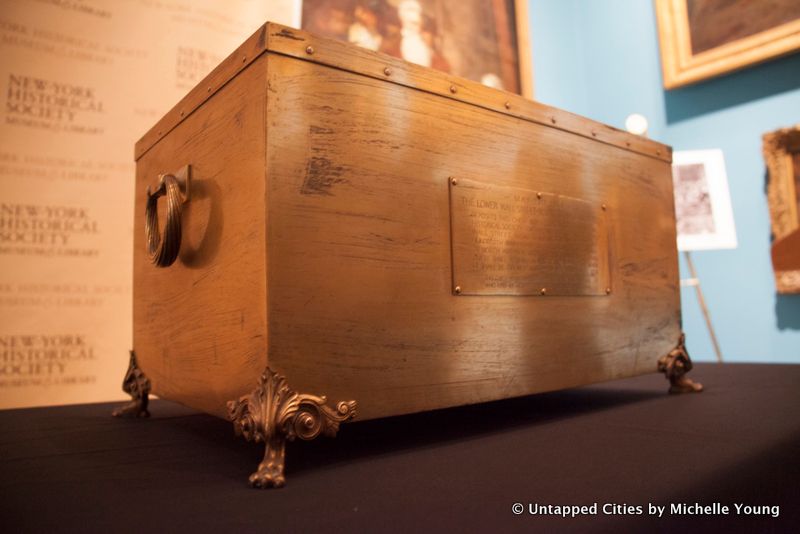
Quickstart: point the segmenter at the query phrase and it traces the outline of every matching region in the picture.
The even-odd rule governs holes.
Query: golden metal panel
[[[604,295],[610,294],[608,233],[605,214],[606,206],[556,194],[496,185],[453,177],[450,181],[450,199],[453,293],[463,295]]]

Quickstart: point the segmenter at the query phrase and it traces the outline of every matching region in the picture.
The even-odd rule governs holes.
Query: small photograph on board
[[[529,76],[526,34],[527,17],[520,8],[520,0],[496,0],[489,2],[482,0],[302,0],[301,25],[303,29],[317,35],[349,42],[371,50],[382,52],[413,63],[477,81],[489,86],[532,97],[526,82]]]
[[[673,179],[678,240],[678,248],[683,251],[723,249],[737,248],[737,241],[723,153],[718,149],[693,151],[676,151],[673,156]]]

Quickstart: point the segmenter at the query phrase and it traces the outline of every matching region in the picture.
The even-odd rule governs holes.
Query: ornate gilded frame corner
[[[229,416],[237,436],[242,436],[248,441],[265,444],[265,455],[257,470],[249,478],[250,485],[257,488],[282,487],[285,483],[285,443],[296,439],[311,440],[322,434],[333,438],[338,431],[340,423],[353,419],[356,415],[356,401],[340,401],[335,410],[327,406],[327,398],[306,394],[300,394],[289,388],[285,378],[267,367],[259,379],[257,388],[249,394],[227,403]]]
[[[670,384],[669,393],[694,393],[703,391],[703,385],[696,382],[685,376],[694,367],[685,345],[685,334],[681,333],[677,346],[665,355],[659,358],[657,366],[659,372],[664,373]]]
[[[800,153],[800,124],[796,126],[775,131],[763,135],[763,153],[767,169],[767,193],[770,215],[773,243],[787,237],[791,234],[800,231],[800,215],[797,201],[799,197],[795,178],[794,157]],[[781,294],[800,294],[800,268],[791,270],[779,269],[774,270],[777,292]]]
[[[687,0],[655,0],[655,6],[659,38],[664,88],[669,90],[702,81],[790,53],[800,48],[800,18],[726,43],[695,54],[692,49]]]
[[[138,366],[136,359],[135,351],[131,350],[130,354],[129,367],[124,378],[122,389],[132,397],[132,400],[121,407],[112,412],[113,417],[132,417],[136,418],[149,417],[148,405],[149,395],[151,388],[150,382],[143,372]]]

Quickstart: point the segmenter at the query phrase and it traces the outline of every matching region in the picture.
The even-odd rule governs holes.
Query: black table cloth
[[[2,494],[0,512],[4,531],[144,532],[149,531],[285,532],[550,531],[687,531],[723,528],[751,532],[800,532],[800,365],[698,364],[691,375],[707,387],[702,394],[668,395],[666,380],[656,374],[586,387],[485,404],[343,425],[337,438],[290,443],[287,450],[287,487],[276,490],[252,490],[245,481],[261,459],[263,448],[234,437],[231,423],[164,401],[152,401],[150,420],[118,420],[108,416],[115,403],[0,411]],[[565,511],[557,506],[584,506],[587,513],[574,517],[534,514],[530,511]],[[666,507],[663,516],[649,515],[653,505]]]

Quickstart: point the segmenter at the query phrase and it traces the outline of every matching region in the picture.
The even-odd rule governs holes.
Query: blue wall
[[[724,151],[739,244],[736,250],[692,253],[725,361],[800,362],[800,296],[777,296],[771,267],[769,218],[765,190],[765,166],[761,152],[761,134],[800,122],[800,53],[678,90],[664,91],[662,85],[658,39],[652,0],[529,0],[536,100],[622,128],[626,117],[635,111],[648,117],[650,137],[669,144],[677,150],[720,148]],[[696,361],[713,361],[714,353],[693,289],[684,287],[682,297],[684,323],[689,351]],[[686,267],[681,261],[681,277],[688,278]]]

